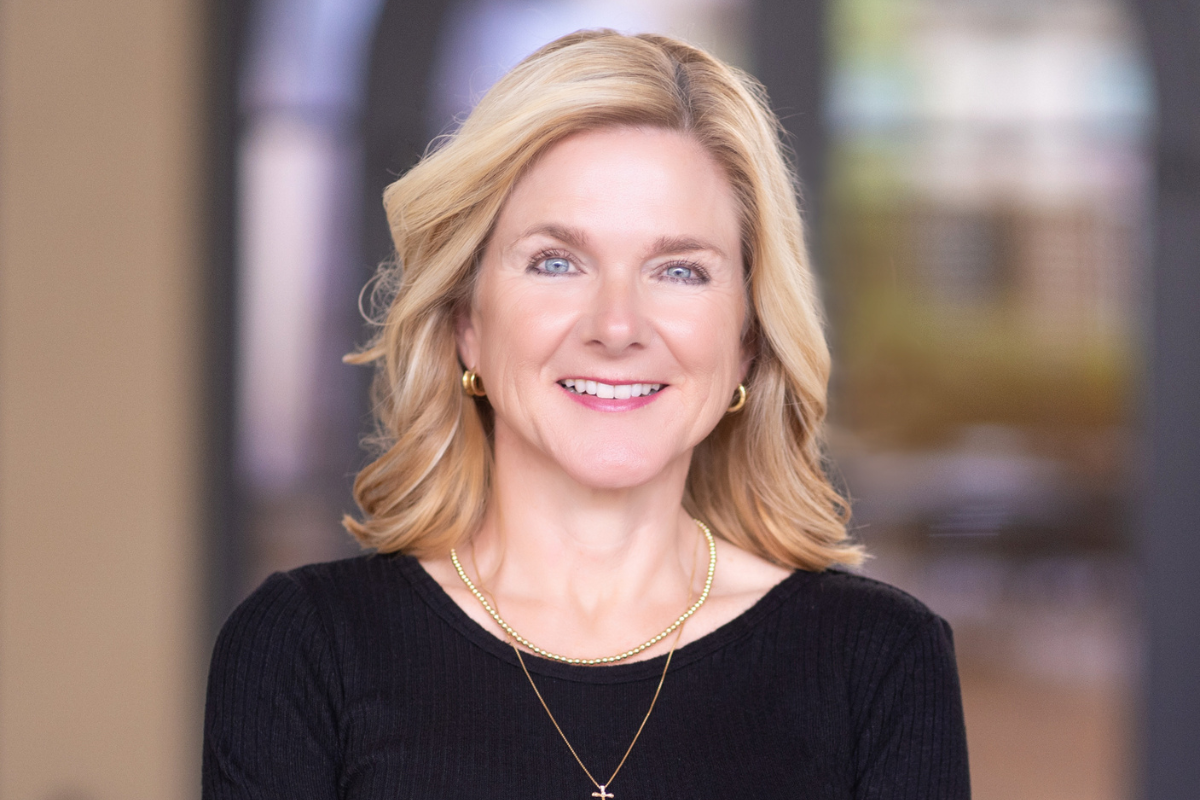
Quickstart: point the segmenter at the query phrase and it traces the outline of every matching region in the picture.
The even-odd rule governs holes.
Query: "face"
[[[502,210],[482,258],[472,307],[460,316],[457,333],[460,358],[480,374],[495,414],[495,446],[499,464],[509,456],[542,459],[586,486],[616,489],[644,484],[669,469],[686,468],[692,450],[720,421],[749,365],[749,352],[741,340],[746,312],[738,210],[731,186],[718,165],[694,139],[674,131],[621,128],[575,134],[546,151],[515,187]]]

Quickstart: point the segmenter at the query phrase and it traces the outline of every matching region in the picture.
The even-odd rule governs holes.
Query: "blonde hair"
[[[454,337],[456,314],[471,301],[476,264],[502,206],[516,182],[543,151],[573,133],[618,125],[668,129],[692,135],[725,170],[742,212],[743,252],[751,317],[747,336],[754,349],[745,408],[727,416],[694,451],[684,498],[685,507],[733,544],[783,566],[813,570],[861,561],[861,549],[846,538],[847,505],[824,474],[821,432],[830,364],[817,291],[805,249],[793,174],[781,148],[780,129],[757,82],[698,49],[671,38],[594,30],[565,35],[526,58],[488,92],[459,129],[384,192],[384,201],[396,250],[395,264],[385,264],[377,278],[391,292],[376,338],[347,361],[377,364],[374,398],[380,455],[359,473],[353,488],[365,518],[346,517],[343,524],[366,547],[421,556],[440,555],[469,537],[482,521],[493,469],[490,406],[463,394]]]

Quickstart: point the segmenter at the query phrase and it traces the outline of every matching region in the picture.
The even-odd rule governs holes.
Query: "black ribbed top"
[[[216,643],[209,681],[204,740],[203,797],[207,800],[238,798],[381,800],[452,798],[589,800],[595,790],[564,745],[523,675],[512,649],[471,620],[412,557],[374,554],[273,575],[231,615]],[[628,761],[609,789],[618,800],[661,800],[705,798],[863,798],[957,800],[969,797],[965,731],[949,626],[912,597],[875,580],[834,570],[792,573],[743,615],[675,652],[657,705]],[[529,670],[570,741],[599,781],[614,770],[648,708],[666,656],[630,664],[583,668],[526,655]]]

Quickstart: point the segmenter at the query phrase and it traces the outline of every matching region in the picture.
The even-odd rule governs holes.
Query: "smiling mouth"
[[[581,395],[590,395],[605,399],[626,399],[652,395],[661,390],[665,384],[655,383],[611,384],[588,380],[567,379],[559,381],[559,385],[564,387],[570,392]]]

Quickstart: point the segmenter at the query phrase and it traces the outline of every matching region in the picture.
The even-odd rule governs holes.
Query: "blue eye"
[[[709,276],[703,266],[687,261],[682,261],[666,265],[659,274],[662,280],[683,285],[689,285],[698,286],[709,282]]]
[[[542,263],[542,267],[545,272],[553,274],[564,274],[570,271],[571,264],[567,259],[559,257],[546,258]]]

